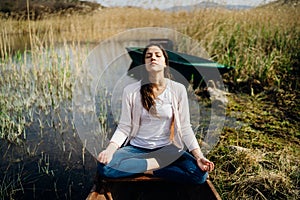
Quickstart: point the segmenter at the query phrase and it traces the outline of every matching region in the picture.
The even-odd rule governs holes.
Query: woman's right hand
[[[111,161],[113,154],[114,153],[110,153],[109,150],[105,149],[107,150],[102,150],[104,151],[100,152],[97,158],[97,160],[101,163],[105,164],[105,165],[109,163]]]
[[[112,159],[114,153],[119,147],[116,143],[112,142],[110,142],[106,149],[99,153],[99,156],[98,154],[97,160],[101,163],[105,164],[105,165],[109,163]]]

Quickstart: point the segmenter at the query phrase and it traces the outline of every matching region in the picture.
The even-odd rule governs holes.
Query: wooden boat
[[[128,178],[110,179],[105,179],[101,181],[102,187],[102,193],[100,194],[96,192],[90,193],[86,200],[132,200],[136,199],[147,200],[149,199],[162,200],[221,200],[221,198],[213,184],[209,179],[204,183],[200,185],[192,185],[180,184],[172,182],[169,182],[163,179],[144,175],[140,176]]]
[[[169,50],[166,50],[168,54],[169,60],[169,67],[175,70],[182,76],[187,80],[185,81],[189,83],[193,82],[194,86],[198,86],[202,82],[203,78],[207,80],[215,79],[215,77],[230,71],[235,68],[233,67],[220,64],[207,59],[187,54]],[[128,70],[128,75],[132,76],[137,79],[140,79],[140,75],[139,70],[131,70],[138,66],[142,65],[142,59],[143,61],[142,55],[144,48],[138,47],[127,47],[126,49],[130,56],[132,60],[132,62]],[[175,77],[176,79],[176,74]]]

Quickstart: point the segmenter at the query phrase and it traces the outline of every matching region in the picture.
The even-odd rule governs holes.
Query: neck
[[[149,74],[149,81],[154,84],[158,87],[162,87],[160,86],[164,87],[166,85],[166,81],[164,76],[162,75],[160,75],[156,74],[158,75]]]

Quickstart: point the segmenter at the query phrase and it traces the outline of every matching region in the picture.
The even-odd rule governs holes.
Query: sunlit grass
[[[242,94],[230,98],[230,102],[227,109],[228,115],[233,117],[243,124],[239,127],[225,127],[219,144],[209,155],[211,159],[215,161],[218,166],[212,175],[213,181],[217,183],[218,191],[221,191],[223,199],[296,199],[300,192],[298,187],[299,183],[299,159],[300,154],[299,139],[299,125],[297,121],[287,121],[283,112],[272,104],[248,95]]]

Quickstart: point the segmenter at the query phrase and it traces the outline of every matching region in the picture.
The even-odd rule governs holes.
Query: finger
[[[209,170],[210,172],[214,170],[214,164],[211,162],[209,165]]]
[[[206,165],[208,165],[210,169],[214,169],[214,163],[212,162],[207,159],[201,161]]]
[[[101,160],[102,163],[105,164],[106,164],[107,158],[107,157],[108,156],[104,155]]]
[[[98,158],[98,161],[101,163],[105,164],[106,158],[106,156],[102,154],[100,154]]]
[[[212,170],[212,169],[211,165],[208,165],[208,172],[211,172]]]
[[[100,153],[97,158],[98,161],[101,162],[102,157]]]
[[[210,164],[212,165],[212,169],[216,168],[215,167],[213,162]]]
[[[209,166],[207,165],[203,165],[202,170],[204,171],[208,171],[209,170]]]
[[[198,165],[202,171],[207,171],[208,169],[208,168],[203,159],[201,159],[200,161],[199,159]]]

